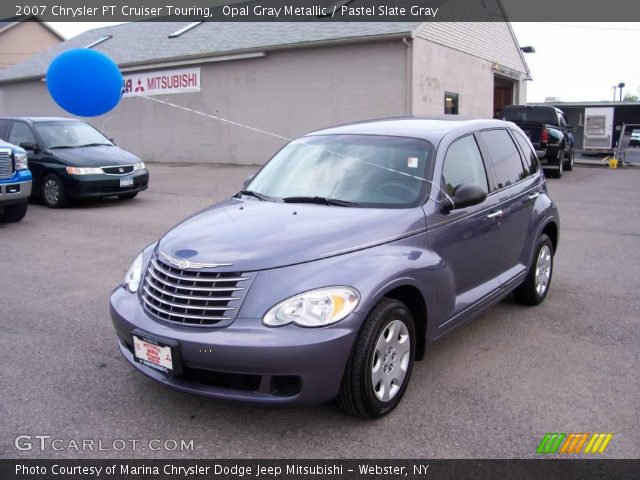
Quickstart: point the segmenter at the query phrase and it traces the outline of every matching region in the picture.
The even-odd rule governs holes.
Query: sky
[[[527,102],[542,102],[548,97],[554,97],[562,101],[586,101],[613,100],[613,86],[623,82],[627,85],[622,92],[640,95],[640,64],[637,47],[640,43],[640,23],[531,23],[513,22],[512,27],[521,46],[533,46],[536,52],[524,54],[530,69],[533,80],[527,85]],[[55,22],[49,24],[64,36],[69,38],[90,29],[117,24],[113,22]]]

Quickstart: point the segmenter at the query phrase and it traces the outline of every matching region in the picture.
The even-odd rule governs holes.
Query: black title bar
[[[316,479],[321,480],[353,480],[378,479],[416,480],[420,479],[439,480],[451,479],[460,480],[535,479],[556,480],[637,480],[640,476],[640,460],[561,460],[555,459],[521,460],[325,460],[78,460],[0,460],[0,479],[5,480],[74,480],[78,479],[127,480],[245,480],[249,479],[282,480]]]
[[[370,22],[385,21],[454,21],[481,22],[504,21],[505,17],[512,21],[591,22],[640,20],[640,2],[625,0],[608,0],[604,2],[597,0],[564,1],[552,0],[332,0],[133,0],[127,1],[99,0],[16,0],[12,2],[0,2],[0,20],[19,20],[34,16],[44,21],[56,22],[79,21],[87,22],[132,21],[252,21],[297,21],[312,22],[335,21],[365,21]]]

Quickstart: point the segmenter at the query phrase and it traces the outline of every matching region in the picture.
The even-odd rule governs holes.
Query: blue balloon
[[[116,63],[103,53],[89,49],[71,49],[57,56],[49,66],[46,76],[47,87],[51,96],[61,108],[75,115],[89,117],[101,115],[113,109],[119,102],[122,96],[123,78]]]

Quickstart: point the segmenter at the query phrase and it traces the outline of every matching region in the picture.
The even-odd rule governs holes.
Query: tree
[[[626,102],[635,102],[640,101],[640,97],[637,95],[630,93],[625,93],[623,101]]]

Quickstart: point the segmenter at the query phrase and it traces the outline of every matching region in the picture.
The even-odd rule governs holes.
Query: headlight
[[[359,294],[355,289],[347,287],[327,287],[303,293],[290,298],[276,305],[267,312],[263,319],[264,324],[271,327],[283,326],[292,323],[305,327],[318,327],[333,324],[343,319],[351,313],[357,306],[360,298]]]
[[[15,153],[14,156],[15,165],[15,169],[16,171],[21,170],[27,170],[28,168],[28,162],[26,153]]]
[[[124,280],[124,284],[132,294],[138,290],[142,274],[143,264],[143,256],[142,251],[134,260],[129,269],[126,275]]]
[[[71,174],[72,175],[81,175],[98,174],[102,174],[103,172],[101,168],[67,167],[66,168],[67,173]]]
[[[135,164],[134,165],[134,171],[142,170],[145,169],[145,165],[144,162],[140,162]]]

